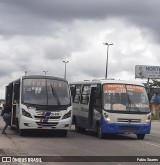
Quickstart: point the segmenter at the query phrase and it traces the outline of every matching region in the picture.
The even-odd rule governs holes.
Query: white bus
[[[24,76],[10,83],[6,87],[6,101],[11,107],[11,128],[15,128],[18,129],[19,135],[24,135],[25,130],[38,129],[60,130],[63,136],[67,136],[67,131],[71,129],[72,115],[72,111],[70,91],[69,85],[67,81],[63,79],[55,77],[47,76]]]
[[[103,138],[105,134],[124,134],[131,133],[136,134],[138,139],[144,139],[145,134],[150,134],[151,124],[151,116],[147,94],[143,84],[135,82],[124,81],[118,80],[96,80],[94,81],[72,82],[70,85],[72,96],[73,119],[73,123],[77,131],[88,130],[92,130],[98,133],[99,138]]]

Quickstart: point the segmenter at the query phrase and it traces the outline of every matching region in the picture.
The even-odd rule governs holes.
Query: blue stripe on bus
[[[148,124],[135,124],[119,123],[107,123],[104,118],[101,118],[102,132],[105,133],[121,134],[126,133],[141,134],[150,134],[151,122]]]

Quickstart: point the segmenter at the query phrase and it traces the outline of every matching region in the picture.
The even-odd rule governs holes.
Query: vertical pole
[[[108,58],[109,46],[112,45],[113,45],[113,43],[109,44],[110,43],[104,43],[102,44],[107,45],[107,53],[106,66],[106,70],[105,79],[107,79],[108,75]]]
[[[66,81],[66,61],[65,64],[65,73],[64,78]]]
[[[66,64],[70,61],[61,61],[65,63],[65,69],[64,78],[66,81]]]
[[[106,74],[105,78],[107,79],[108,73],[107,74],[108,70],[108,57],[109,45],[107,45],[107,53],[106,66]]]

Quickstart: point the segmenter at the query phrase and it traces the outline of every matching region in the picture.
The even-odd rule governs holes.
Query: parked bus
[[[24,135],[25,130],[38,129],[60,130],[63,136],[67,136],[67,131],[71,128],[72,116],[72,110],[70,92],[69,83],[65,80],[60,78],[48,76],[24,76],[10,83],[6,87],[6,101],[11,107],[11,128],[15,128],[18,129],[19,135]]]
[[[131,133],[136,134],[138,139],[144,139],[145,134],[150,134],[151,124],[151,115],[149,107],[149,103],[146,91],[142,83],[117,80],[96,80],[94,81],[72,82],[70,85],[72,96],[73,119],[73,123],[77,131],[88,130],[92,130],[97,133],[99,138],[103,138],[105,134],[124,134]]]

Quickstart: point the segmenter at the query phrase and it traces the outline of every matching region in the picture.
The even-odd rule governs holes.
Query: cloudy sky
[[[67,79],[71,81],[89,79],[101,79],[105,77],[107,50],[107,46],[102,44],[106,42],[115,44],[109,47],[108,76],[110,78],[130,80],[135,80],[135,65],[151,65],[160,66],[160,60],[159,56],[160,48],[160,0],[142,0],[138,1],[132,0],[0,0],[0,86],[0,98],[4,98],[5,94],[5,87],[9,82],[18,78],[24,75],[26,70],[28,75],[39,74],[45,75],[43,71],[48,71],[46,75],[64,77],[64,65],[63,60],[68,60],[67,67]]]

